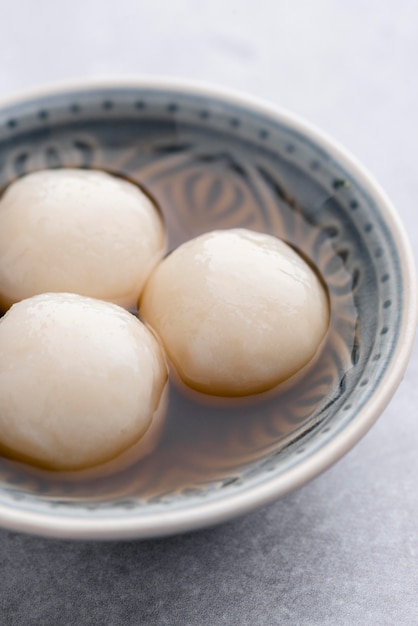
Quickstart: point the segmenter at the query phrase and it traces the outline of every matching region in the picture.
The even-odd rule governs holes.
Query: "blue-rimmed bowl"
[[[195,235],[214,228],[242,226],[281,235],[300,249],[315,263],[327,284],[335,313],[328,354],[312,373],[301,397],[288,407],[287,428],[277,435],[273,411],[262,454],[247,456],[245,462],[205,482],[149,497],[121,488],[83,496],[68,482],[60,489],[43,477],[12,461],[0,458],[0,524],[8,528],[47,535],[77,538],[141,538],[171,534],[210,525],[234,517],[292,491],[327,468],[353,446],[379,416],[397,388],[407,364],[415,332],[417,316],[417,293],[414,266],[409,244],[397,214],[382,190],[357,161],[321,132],[288,113],[248,97],[212,88],[164,80],[80,84],[41,91],[3,103],[0,109],[0,189],[23,174],[40,168],[70,167],[101,168],[137,181],[159,200],[170,235],[170,248]]]

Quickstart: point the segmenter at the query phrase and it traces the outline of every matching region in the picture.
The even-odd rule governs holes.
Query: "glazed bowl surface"
[[[25,173],[45,168],[74,167],[101,169],[136,182],[159,203],[167,229],[169,250],[193,237],[210,230],[241,227],[280,236],[300,251],[318,270],[329,292],[332,319],[327,345],[319,360],[294,390],[264,399],[230,418],[230,409],[189,402],[175,386],[170,390],[171,411],[167,433],[174,432],[177,423],[189,434],[184,443],[194,454],[177,454],[175,463],[166,465],[155,481],[156,462],[138,466],[126,476],[96,478],[85,483],[77,478],[56,479],[11,460],[0,458],[0,525],[17,530],[50,536],[91,539],[144,538],[167,535],[208,526],[238,516],[296,489],[334,463],[361,438],[383,411],[401,380],[412,347],[417,317],[416,277],[410,247],[398,215],[379,185],[347,151],[314,127],[291,114],[250,97],[211,87],[175,81],[149,79],[81,84],[48,89],[3,102],[0,107],[0,190]],[[215,423],[232,419],[235,431],[205,431],[205,420]]]

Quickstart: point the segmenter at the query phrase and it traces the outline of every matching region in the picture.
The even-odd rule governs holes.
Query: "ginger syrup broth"
[[[88,163],[84,163],[63,145],[52,165],[48,160],[48,152],[44,149],[44,160],[36,153],[26,161],[26,171],[48,167],[88,167],[105,170],[139,184],[155,201],[161,209],[167,230],[169,251],[191,238],[214,229],[245,228],[276,235],[296,248],[318,273],[327,290],[330,304],[330,326],[319,357],[305,375],[288,388],[284,386],[263,394],[236,399],[215,398],[191,391],[172,376],[169,387],[168,407],[158,444],[149,455],[122,470],[115,459],[112,471],[101,471],[100,467],[78,472],[51,472],[6,458],[0,458],[0,476],[6,481],[29,492],[60,499],[85,499],[99,501],[122,498],[158,499],[170,494],[192,492],[210,484],[233,481],[245,466],[270,455],[277,455],[305,433],[326,421],[328,408],[342,395],[345,375],[352,367],[356,343],[357,313],[352,290],[355,277],[346,267],[344,255],[336,252],[335,245],[336,227],[328,205],[336,199],[311,181],[307,180],[306,197],[312,190],[312,198],[301,202],[296,198],[301,172],[288,175],[285,162],[282,172],[279,159],[275,170],[261,155],[256,168],[251,152],[242,144],[239,151],[229,154],[225,147],[205,151],[189,141],[170,146],[157,139],[157,148],[147,149],[148,162],[138,147],[139,158],[131,148],[90,150]]]

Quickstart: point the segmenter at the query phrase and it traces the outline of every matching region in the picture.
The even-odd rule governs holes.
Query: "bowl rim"
[[[240,91],[199,81],[168,77],[135,76],[100,79],[91,78],[52,84],[8,97],[0,98],[0,109],[23,104],[38,98],[102,89],[152,89],[166,92],[179,91],[191,96],[214,98],[231,105],[242,107],[275,120],[308,137],[349,170],[375,201],[389,228],[399,256],[401,273],[408,287],[404,293],[405,302],[399,334],[390,367],[385,370],[378,384],[379,392],[374,394],[357,413],[350,423],[310,456],[278,476],[273,476],[257,485],[215,501],[170,511],[169,507],[162,513],[131,517],[79,518],[63,514],[57,515],[0,505],[0,524],[8,529],[51,537],[78,539],[146,539],[195,530],[229,520],[275,500],[300,487],[320,474],[345,454],[366,434],[390,401],[403,377],[413,347],[418,318],[418,286],[413,254],[405,229],[395,208],[380,185],[362,164],[343,146],[313,124],[281,107]]]

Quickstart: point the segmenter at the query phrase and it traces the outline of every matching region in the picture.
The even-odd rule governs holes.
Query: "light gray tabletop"
[[[48,625],[245,626],[303,625],[337,626],[418,625],[418,351],[416,347],[405,378],[392,402],[370,433],[337,465],[299,491],[259,511],[213,529],[162,540],[119,543],[81,543],[41,539],[0,530],[0,623],[5,626]],[[237,88],[288,108],[310,120],[344,144],[371,170],[392,198],[408,230],[415,249],[418,245],[418,127],[417,34],[418,6],[415,0],[382,1],[284,0],[130,0],[6,1],[1,3],[0,96],[50,82],[77,77],[142,74],[183,76]]]

